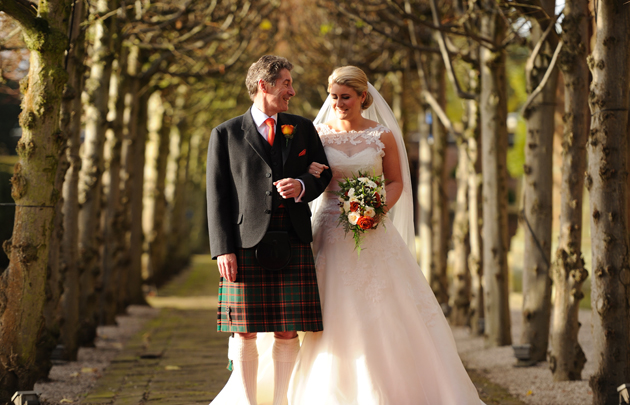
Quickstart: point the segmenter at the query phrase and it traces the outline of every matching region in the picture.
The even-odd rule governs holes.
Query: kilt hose
[[[321,308],[314,262],[310,244],[301,242],[292,230],[289,216],[284,208],[278,208],[272,216],[268,231],[289,231],[292,257],[290,262],[284,269],[277,271],[266,270],[259,266],[255,257],[255,248],[240,249],[236,252],[238,268],[237,280],[231,283],[221,276],[218,296],[217,331],[242,333],[261,332],[313,331],[323,331]]]

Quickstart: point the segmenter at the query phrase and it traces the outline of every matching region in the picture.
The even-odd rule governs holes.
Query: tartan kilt
[[[301,242],[292,230],[289,216],[284,208],[278,208],[272,216],[269,231],[289,231],[291,246],[291,261],[284,269],[277,271],[266,270],[259,266],[255,257],[255,248],[239,248],[236,253],[238,268],[237,281],[231,283],[222,277],[220,279],[218,299],[217,331],[242,333],[261,332],[313,331],[323,331],[321,308],[314,262],[310,244]]]

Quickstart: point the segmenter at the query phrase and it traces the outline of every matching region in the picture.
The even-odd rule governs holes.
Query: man
[[[288,385],[299,349],[297,331],[322,331],[321,310],[315,270],[310,244],[312,236],[308,203],[324,191],[333,175],[328,168],[317,178],[307,172],[312,161],[328,164],[323,147],[312,122],[302,117],[282,113],[288,110],[289,100],[295,95],[291,74],[292,64],[284,58],[266,54],[249,67],[246,83],[253,105],[245,114],[221,124],[212,131],[207,159],[207,194],[211,252],[217,260],[221,278],[219,289],[218,330],[233,333],[229,345],[228,355],[241,382],[247,403],[256,404],[258,357],[255,338],[257,332],[274,332],[275,340],[273,350],[274,372],[274,405],[286,404]],[[274,258],[290,251],[290,260],[287,266],[276,271],[261,267],[260,255],[265,256],[265,249],[256,249],[269,231],[286,231],[290,240],[290,249],[273,253]]]

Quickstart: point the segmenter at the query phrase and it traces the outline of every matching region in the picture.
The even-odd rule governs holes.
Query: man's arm
[[[207,163],[207,206],[211,253],[214,259],[221,255],[236,252],[234,242],[233,211],[234,207],[230,197],[231,195],[229,155],[227,145],[228,140],[225,133],[219,133],[215,127],[211,134],[208,150]]]
[[[310,202],[322,194],[332,179],[332,171],[328,169],[323,170],[320,174],[318,178],[308,173],[308,167],[304,173],[297,178],[303,181],[305,189],[304,193],[301,198],[301,202]],[[308,166],[314,161],[328,166],[328,162],[324,150],[322,143],[312,122],[308,121],[307,130],[307,138],[309,154]]]

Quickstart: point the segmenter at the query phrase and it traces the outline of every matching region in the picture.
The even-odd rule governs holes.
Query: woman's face
[[[338,119],[343,120],[348,120],[360,116],[362,110],[361,106],[366,97],[366,93],[359,95],[357,93],[353,88],[335,83],[333,83],[330,89],[330,94],[332,101],[332,106]]]

